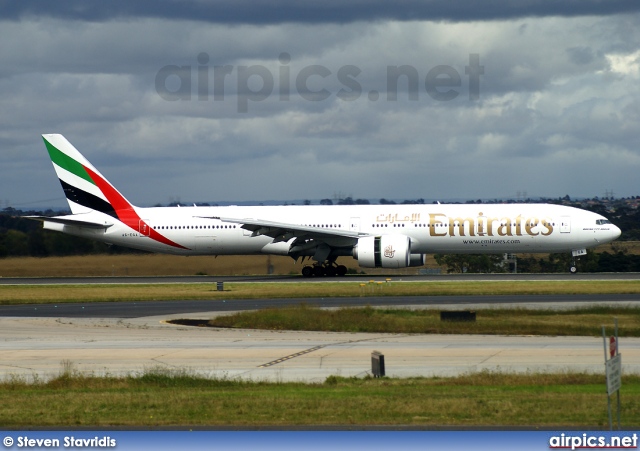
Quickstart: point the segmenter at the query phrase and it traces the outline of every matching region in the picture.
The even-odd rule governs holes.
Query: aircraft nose
[[[612,236],[614,240],[621,236],[621,232],[620,228],[614,225],[612,231]]]

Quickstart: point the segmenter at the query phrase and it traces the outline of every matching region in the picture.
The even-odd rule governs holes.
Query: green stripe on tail
[[[47,149],[51,159],[56,165],[89,182],[95,185],[95,183],[85,169],[82,164],[60,151],[45,139],[43,138]]]

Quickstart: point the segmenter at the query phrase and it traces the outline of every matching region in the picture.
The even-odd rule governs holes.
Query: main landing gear
[[[346,266],[342,265],[338,265],[334,262],[329,262],[325,263],[317,263],[312,266],[310,265],[304,266],[302,269],[302,273],[303,277],[307,278],[314,277],[329,277],[342,276],[346,275],[347,271]]]

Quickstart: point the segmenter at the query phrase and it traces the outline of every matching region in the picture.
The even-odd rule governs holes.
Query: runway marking
[[[329,344],[324,344],[326,345],[321,345],[293,354],[281,358],[258,366],[258,368],[264,368],[272,366],[293,358],[310,353],[323,348],[329,346]],[[345,344],[343,343],[334,343],[337,344]]]
[[[334,343],[330,343],[323,345],[321,345],[298,352],[258,366],[257,368],[267,368],[302,355],[304,355],[315,351],[329,346],[337,346],[362,342],[368,341],[372,341],[380,339],[382,337],[376,337],[374,338],[370,338],[358,340],[352,340],[344,342]],[[392,336],[397,337],[409,336],[411,334],[392,334]]]

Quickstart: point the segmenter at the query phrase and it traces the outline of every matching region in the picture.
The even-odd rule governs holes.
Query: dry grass
[[[126,254],[124,255],[86,255],[82,256],[37,258],[33,257],[15,257],[0,259],[0,277],[94,277],[117,276],[191,276],[199,274],[228,276],[235,275],[269,274],[270,265],[273,274],[283,275],[290,274],[299,274],[303,264],[295,263],[290,257],[259,255],[229,255],[217,257],[209,256],[199,256],[185,257],[174,255],[148,254]],[[419,268],[404,268],[391,271],[379,268],[360,268],[353,258],[341,258],[338,262],[358,272],[362,271],[372,275],[392,274],[396,276],[417,274],[420,269],[440,270],[446,274],[446,268],[438,265],[431,254],[427,254],[426,266]],[[621,241],[598,247],[596,251],[614,253],[621,251],[631,254],[640,254],[640,241]],[[518,254],[524,257],[546,258],[546,254]]]
[[[97,255],[37,258],[31,257],[21,257],[0,259],[0,277],[93,277],[116,276],[159,276],[182,275],[264,275],[269,273],[269,265],[275,275],[300,274],[302,264],[296,263],[290,257],[261,255],[249,256],[192,256],[188,257],[158,254],[131,255]],[[354,270],[361,271],[354,259],[344,258],[339,262]],[[399,275],[416,274],[418,268],[407,268],[393,272]],[[427,267],[435,268],[437,265],[432,255],[428,257]],[[378,274],[389,272],[378,269],[366,269],[367,273]]]
[[[157,254],[132,254],[128,255],[95,255],[39,258],[31,257],[16,257],[0,259],[0,277],[74,277],[195,275],[199,274],[216,275],[260,275],[269,273],[269,266],[272,266],[273,274],[283,275],[300,273],[302,265],[295,263],[290,257],[260,255],[250,256],[193,256],[189,257]],[[632,254],[640,254],[640,242],[616,242],[596,248],[598,252],[606,251],[612,253],[622,251]],[[432,254],[428,254],[425,268],[407,268],[391,271],[395,276],[416,274],[420,269],[440,269],[446,274],[446,269],[437,264]],[[351,258],[342,258],[338,261],[349,268],[373,275],[389,274],[389,269],[359,268],[356,261]],[[547,254],[520,254],[524,257],[534,256],[545,258]]]
[[[269,261],[276,274],[287,274],[293,271],[297,274],[301,265],[296,266],[291,258],[261,256],[226,256],[215,258],[211,256],[193,256],[189,257],[157,254],[146,254],[142,255],[97,255],[37,258],[27,257],[0,259],[0,277],[82,277],[119,276],[189,275],[203,274],[216,275],[234,275],[267,274]]]

